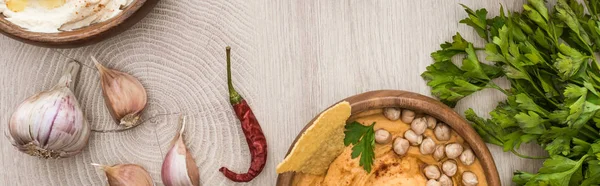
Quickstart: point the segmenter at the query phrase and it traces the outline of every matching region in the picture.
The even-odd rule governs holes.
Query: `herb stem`
[[[584,135],[586,137],[590,139],[596,139],[599,137],[597,137],[593,134],[589,134],[589,131],[585,130],[579,130],[579,133]]]
[[[489,88],[493,88],[500,91],[501,92],[508,96],[509,94],[506,90],[502,88],[490,80],[487,85],[488,85]]]
[[[514,149],[511,149],[511,152],[516,155],[522,158],[529,159],[546,159],[550,157],[547,156],[533,156],[525,155],[521,154]]]
[[[588,129],[588,132],[592,132],[590,133],[592,134],[597,137],[593,138],[594,139],[599,139],[600,137],[600,135],[597,130],[596,130],[588,124],[590,122],[586,123],[586,125],[584,125],[584,128]]]

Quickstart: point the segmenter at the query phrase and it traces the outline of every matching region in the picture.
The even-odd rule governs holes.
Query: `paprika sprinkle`
[[[258,122],[255,116],[247,103],[237,92],[233,87],[231,75],[231,65],[230,52],[231,48],[226,46],[227,64],[227,76],[229,95],[230,101],[235,113],[240,121],[251,155],[251,164],[247,173],[239,174],[231,171],[225,167],[221,167],[219,170],[229,179],[236,182],[248,182],[255,178],[263,169],[265,165],[267,156],[267,144],[266,139]]]

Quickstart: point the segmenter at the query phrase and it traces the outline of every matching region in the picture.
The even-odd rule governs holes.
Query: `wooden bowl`
[[[373,91],[360,94],[347,98],[341,101],[348,101],[352,107],[351,114],[354,115],[369,110],[390,107],[397,107],[404,108],[424,113],[432,116],[446,123],[456,131],[468,144],[472,149],[480,161],[486,177],[489,186],[500,186],[501,184],[498,172],[492,156],[489,150],[483,141],[469,123],[449,107],[442,103],[429,97],[414,93],[397,90],[381,90],[377,91]],[[294,171],[278,175],[277,186],[284,186],[291,185],[295,175]],[[300,133],[288,150],[288,155],[299,138],[302,133],[311,125],[316,118],[316,116]]]
[[[113,18],[106,21],[94,24],[78,29],[70,31],[65,31],[57,33],[48,33],[30,32],[10,22],[0,13],[0,32],[5,35],[17,40],[27,43],[47,47],[57,47],[61,48],[76,47],[94,43],[118,34],[132,26],[144,17],[156,5],[159,0],[135,0],[118,15]]]

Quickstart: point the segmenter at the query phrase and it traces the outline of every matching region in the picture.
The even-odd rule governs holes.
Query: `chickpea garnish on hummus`
[[[0,12],[5,16],[7,20],[29,31],[35,32],[52,33],[63,31],[68,31],[84,27],[96,23],[102,22],[114,17],[120,13],[124,7],[126,7],[136,0],[0,0]]]
[[[304,132],[287,157],[278,167],[277,172],[281,173],[291,171],[297,172],[292,180],[293,185],[393,185],[428,186],[479,185],[486,186],[484,171],[480,163],[464,140],[447,125],[433,117],[409,110],[397,108],[388,108],[368,111],[354,115],[349,119],[349,113],[344,113],[343,117],[337,117],[327,114],[332,112],[328,110],[323,113],[308,130]],[[362,125],[362,137],[347,132],[361,127],[353,126],[357,123]],[[329,153],[319,153],[310,149],[302,150],[311,145],[316,146]],[[338,129],[325,131],[328,135],[320,134],[322,131],[309,129],[327,128],[328,125]],[[344,131],[344,126],[338,122],[346,122],[345,137],[340,138],[340,134],[334,134],[333,131]],[[326,123],[322,122],[324,118],[335,118],[336,123]],[[347,146],[339,146],[345,141],[355,141]],[[336,151],[324,144],[331,144],[340,149]],[[338,104],[331,109],[340,109]],[[302,165],[292,169],[291,165]],[[311,136],[310,140],[303,139],[307,136]],[[352,139],[348,140],[349,134]],[[312,144],[302,144],[308,142]]]

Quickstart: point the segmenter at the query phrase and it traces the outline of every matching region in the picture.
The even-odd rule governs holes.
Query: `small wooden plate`
[[[501,184],[498,172],[492,156],[489,150],[483,141],[469,123],[449,107],[440,102],[429,97],[414,93],[397,90],[379,90],[356,95],[342,100],[350,102],[352,109],[352,115],[365,111],[375,109],[379,109],[389,107],[399,107],[421,112],[432,116],[446,123],[456,131],[470,146],[480,161],[485,173],[487,182],[489,186],[500,186]],[[295,175],[294,171],[278,175],[277,186],[284,186],[291,185]],[[315,117],[298,135],[288,151],[288,155],[300,136],[313,122],[317,118]]]
[[[159,0],[135,0],[118,15],[111,19],[100,23],[95,24],[71,31],[65,31],[57,33],[41,33],[28,31],[10,22],[0,13],[0,32],[5,35],[17,40],[27,43],[47,47],[54,47],[63,48],[76,47],[94,43],[118,34],[132,26],[144,17],[156,5]]]

